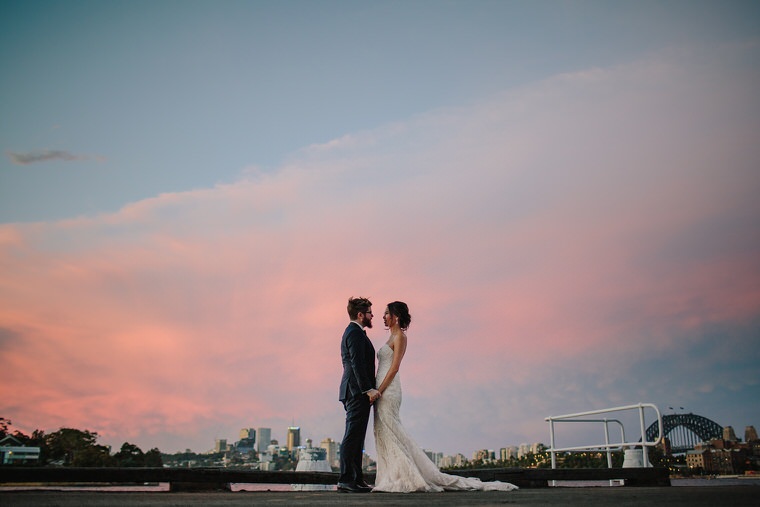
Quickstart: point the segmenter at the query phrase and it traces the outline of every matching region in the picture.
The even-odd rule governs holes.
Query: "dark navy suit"
[[[346,424],[345,433],[340,446],[340,474],[339,483],[353,484],[363,482],[362,463],[363,446],[369,419],[371,404],[366,392],[375,387],[375,351],[373,345],[360,325],[352,321],[344,332],[341,343],[342,364],[344,369],[340,386],[339,399],[343,404],[346,411]]]

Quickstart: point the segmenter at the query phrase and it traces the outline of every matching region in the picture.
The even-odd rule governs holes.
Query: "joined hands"
[[[371,403],[373,403],[383,395],[376,389],[372,389],[366,392],[369,397]]]

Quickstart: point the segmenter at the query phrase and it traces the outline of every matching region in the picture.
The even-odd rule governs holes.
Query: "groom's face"
[[[373,316],[371,308],[369,308],[366,313],[361,313],[362,317],[362,318],[361,322],[363,327],[370,328],[372,328],[372,318]]]

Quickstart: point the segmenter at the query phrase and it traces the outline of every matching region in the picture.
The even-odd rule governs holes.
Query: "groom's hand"
[[[372,389],[366,392],[369,397],[371,403],[373,403],[378,399],[381,397],[381,393],[377,390],[376,389]]]

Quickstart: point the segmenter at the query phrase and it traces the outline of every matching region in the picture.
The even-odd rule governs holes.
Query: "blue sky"
[[[335,399],[340,372],[338,345],[348,296],[368,295],[379,308],[397,299],[408,302],[414,320],[402,373],[405,396],[402,417],[421,446],[450,454],[547,440],[546,416],[641,402],[685,408],[737,429],[760,422],[760,238],[758,232],[760,177],[760,4],[753,2],[414,1],[408,2],[78,2],[0,2],[0,367],[0,415],[27,431],[68,426],[91,429],[117,448],[126,439],[144,448],[208,450],[216,438],[234,439],[241,427],[269,426],[277,439],[293,421],[314,441],[342,436],[342,409]],[[379,324],[369,334],[378,349],[387,337]]]
[[[47,220],[116,211],[126,204],[163,193],[201,188],[234,181],[251,168],[272,172],[302,148],[411,117],[440,107],[464,105],[509,88],[523,86],[562,72],[627,63],[664,48],[745,40],[757,35],[758,5],[754,2],[443,2],[423,1],[401,2],[233,2],[161,1],[108,2],[5,1],[2,5],[0,56],[3,66],[0,138],[5,155],[0,162],[0,222]],[[7,153],[27,153],[65,151],[80,160],[52,160],[26,166],[15,165]]]

